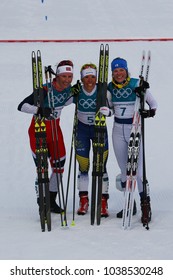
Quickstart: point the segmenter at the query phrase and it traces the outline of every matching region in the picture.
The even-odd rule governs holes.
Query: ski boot
[[[102,197],[101,206],[101,217],[103,217],[107,218],[109,215],[108,209],[108,205],[107,201],[108,199],[108,195],[106,194],[105,196],[103,193]]]
[[[77,210],[77,214],[80,215],[85,215],[87,213],[89,204],[88,193],[89,192],[79,192],[80,201],[79,204],[79,209]]]
[[[58,214],[63,213],[64,210],[59,207],[56,202],[56,200],[57,192],[51,192],[50,190],[50,210],[53,214],[54,213]]]

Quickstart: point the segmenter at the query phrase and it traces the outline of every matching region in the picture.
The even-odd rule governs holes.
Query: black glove
[[[143,94],[146,90],[147,89],[150,87],[148,82],[144,81],[142,81],[142,84],[138,87],[134,88],[136,89],[134,90],[137,95],[137,96],[142,97],[143,95]]]
[[[41,117],[49,118],[52,112],[51,108],[47,107],[44,108],[40,107],[39,106],[37,113],[37,115],[41,115]]]
[[[155,111],[157,110],[153,109],[147,110],[143,109],[145,110],[140,109],[139,111],[141,116],[144,118],[154,117],[155,115]]]
[[[71,87],[71,93],[74,95],[78,95],[80,93],[81,89],[81,84],[79,80],[77,80],[77,83]]]

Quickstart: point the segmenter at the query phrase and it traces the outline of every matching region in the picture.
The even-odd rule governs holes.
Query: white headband
[[[91,75],[96,76],[97,74],[97,70],[93,68],[85,68],[87,69],[83,69],[81,72],[81,78],[86,77],[84,76]]]
[[[61,66],[57,67],[56,74],[57,75],[64,73],[69,73],[73,74],[73,70],[72,66],[68,65],[63,65],[65,66]]]

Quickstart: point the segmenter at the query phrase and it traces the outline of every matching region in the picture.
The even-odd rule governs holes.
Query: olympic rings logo
[[[64,104],[66,101],[68,97],[68,95],[65,91],[63,94],[59,93],[58,94],[56,97],[55,95],[51,98],[53,98],[53,103],[56,104]]]
[[[117,99],[118,97],[118,99],[122,97],[123,98],[128,98],[132,93],[132,89],[131,88],[127,88],[127,89],[122,88],[120,89],[115,89],[113,90],[113,94]]]
[[[92,100],[94,99],[90,99],[84,100],[86,99],[81,99],[80,98],[79,103],[84,109],[90,109],[88,108],[95,109],[96,107],[96,99]]]

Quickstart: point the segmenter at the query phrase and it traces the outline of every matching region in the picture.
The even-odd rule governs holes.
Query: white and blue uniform
[[[121,171],[121,176],[122,188],[126,187],[125,186],[126,180],[126,169],[128,150],[128,144],[130,136],[132,125],[136,95],[134,89],[139,86],[139,79],[131,78],[128,84],[123,87],[119,88],[115,86],[113,82],[110,82],[108,86],[108,101],[109,107],[113,109],[114,115],[114,120],[112,134],[112,138],[113,146],[116,158]],[[137,177],[138,189],[139,193],[143,193],[143,186],[142,181],[143,177],[142,154],[142,147],[140,147],[140,152],[138,166]],[[147,89],[145,99],[146,97],[146,103],[149,105],[150,109],[157,109],[157,104],[155,100],[149,90]]]

